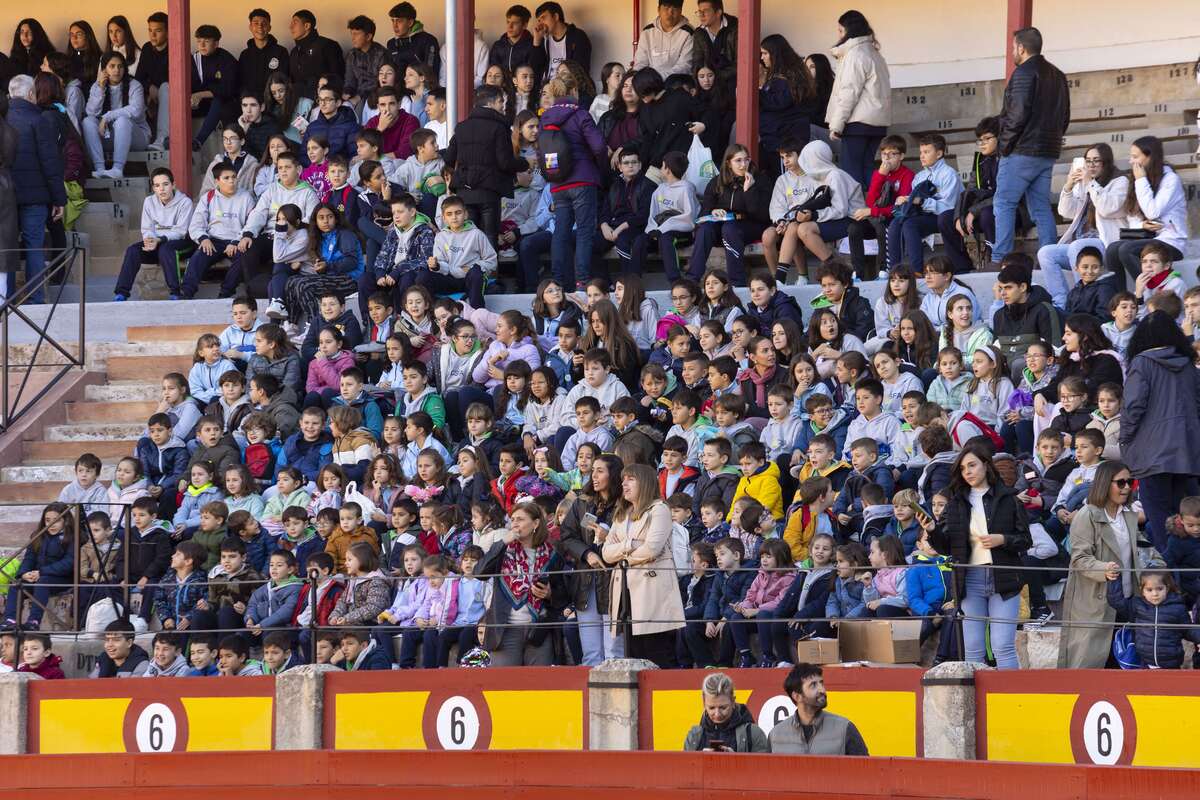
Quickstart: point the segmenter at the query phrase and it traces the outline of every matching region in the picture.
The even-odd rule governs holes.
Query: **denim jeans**
[[[624,657],[622,636],[613,634],[609,615],[598,610],[594,582],[588,596],[587,607],[575,610],[579,626],[579,634],[583,651],[582,666],[595,666],[605,660]],[[608,579],[607,574],[596,574],[595,580]]]
[[[1075,239],[1067,244],[1054,244],[1039,248],[1037,255],[1038,264],[1043,274],[1043,285],[1050,294],[1054,305],[1060,309],[1065,309],[1067,296],[1074,283],[1073,270],[1079,252],[1086,247],[1093,247],[1099,250],[1103,257],[1105,246],[1100,239],[1091,238]],[[1073,275],[1069,278],[1064,274],[1064,270]]]
[[[22,247],[25,251],[26,267],[26,282],[32,284],[45,270],[46,256],[45,249],[46,225],[49,218],[49,205],[30,205],[20,204],[18,208],[20,235]],[[38,304],[44,303],[44,291],[40,288],[28,297],[27,303]]]
[[[992,651],[999,669],[1019,669],[1015,646],[1015,637],[1020,606],[1020,592],[1007,599],[995,592],[993,574],[991,568],[968,568],[965,595],[962,600],[962,609],[965,615],[974,619],[963,619],[963,631],[965,658],[968,662],[984,663],[986,659],[986,649],[985,640],[989,632]]]
[[[1001,158],[993,201],[993,209],[996,219],[996,238],[993,248],[993,260],[999,261],[1013,249],[1017,208],[1022,197],[1026,198],[1026,205],[1037,227],[1040,248],[1057,242],[1055,217],[1051,207],[1051,181],[1054,159],[1016,154]]]
[[[594,241],[597,229],[597,187],[589,184],[552,193],[555,221],[551,251],[552,274],[568,291],[578,282],[585,282],[589,280]],[[574,267],[569,267],[572,247],[574,251]]]
[[[122,266],[114,292],[127,297],[131,294],[136,277],[143,265],[158,264],[162,269],[165,282],[171,294],[180,294],[178,265],[192,245],[187,238],[180,240],[173,240],[160,243],[155,250],[145,251],[140,241],[129,246],[126,250]]]

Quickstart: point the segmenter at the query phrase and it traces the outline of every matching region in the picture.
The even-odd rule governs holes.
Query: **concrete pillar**
[[[338,672],[338,668],[327,664],[317,664],[295,667],[277,675],[275,679],[274,720],[276,750],[319,750],[324,748],[323,737],[323,681],[325,673]]]
[[[0,709],[4,710],[0,715],[0,755],[21,755],[27,753],[27,713],[28,683],[33,680],[41,680],[40,675],[24,672],[0,673]]]
[[[639,748],[638,737],[638,674],[644,670],[658,669],[653,662],[641,659],[609,659],[590,671],[588,681],[589,750],[604,750],[635,751]]]
[[[923,694],[923,756],[927,758],[943,758],[971,760],[976,759],[976,726],[975,675],[977,671],[990,669],[987,665],[965,662],[947,662],[929,669],[922,678]]]

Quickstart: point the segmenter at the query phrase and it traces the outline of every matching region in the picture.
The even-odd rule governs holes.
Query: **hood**
[[[190,668],[186,660],[181,653],[177,655],[173,662],[166,667],[160,667],[152,660],[149,668],[146,673],[147,676],[170,677],[181,676],[185,674]]]
[[[777,481],[781,475],[777,464],[773,461],[768,461],[765,465],[757,470],[750,478],[752,481],[761,477],[761,476],[772,477]]]
[[[246,41],[245,49],[253,52],[259,49],[255,45],[255,40],[251,38]],[[267,34],[267,47],[272,47],[278,45],[278,41],[273,34]]]
[[[820,431],[822,432],[835,429],[848,419],[848,412],[844,409],[836,406],[828,424]],[[810,420],[809,424],[812,430],[816,433],[815,423]]]
[[[817,180],[821,179],[836,168],[830,146],[824,142],[817,139],[806,144],[799,155],[799,165],[803,173]]]
[[[890,504],[879,504],[881,505],[866,506],[863,510],[863,514],[864,522],[881,518],[888,518],[894,516],[894,506]]]
[[[715,479],[724,476],[729,476],[740,479],[741,475],[740,469],[731,465],[725,465],[717,471],[716,475],[712,476]]]
[[[182,439],[173,434],[172,435],[167,443],[161,447],[151,444],[161,451],[174,448],[186,448],[186,445]]]
[[[865,35],[851,38],[831,48],[830,52],[835,58],[840,59],[846,55],[851,49],[868,44],[875,47],[875,41],[873,35]]]
[[[1172,372],[1181,372],[1184,368],[1192,365],[1192,360],[1180,354],[1170,347],[1158,347],[1144,351],[1136,357],[1141,358],[1146,358],[1154,362],[1158,365]]]
[[[542,125],[562,125],[577,112],[582,109],[577,102],[570,98],[560,98],[555,101],[553,106],[545,111],[542,115],[541,120]]]
[[[409,32],[406,36],[400,38],[409,39],[424,31],[423,23],[415,19]]]

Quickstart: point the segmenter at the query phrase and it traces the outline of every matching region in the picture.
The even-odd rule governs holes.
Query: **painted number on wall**
[[[136,723],[135,734],[138,752],[148,753],[171,752],[175,747],[178,729],[175,716],[169,707],[161,703],[151,703],[144,708],[139,715]]]
[[[1093,764],[1110,765],[1116,764],[1124,748],[1124,725],[1120,714],[1112,704],[1106,701],[1101,701],[1093,704],[1089,709],[1084,720],[1083,734],[1086,751]]]
[[[767,734],[777,725],[787,720],[795,711],[795,705],[787,695],[774,695],[764,702],[760,710],[756,721],[759,727]]]
[[[442,703],[437,714],[436,727],[438,740],[444,750],[471,750],[477,743],[480,732],[480,720],[476,707],[464,696],[453,696]]]

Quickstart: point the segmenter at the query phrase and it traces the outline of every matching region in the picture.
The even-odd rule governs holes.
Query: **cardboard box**
[[[882,663],[920,663],[920,640],[921,620],[897,618],[873,620],[843,620],[839,625],[838,647],[841,661],[870,661]]]
[[[795,663],[830,664],[841,662],[839,643],[838,639],[832,638],[815,638],[796,642],[797,649]]]

